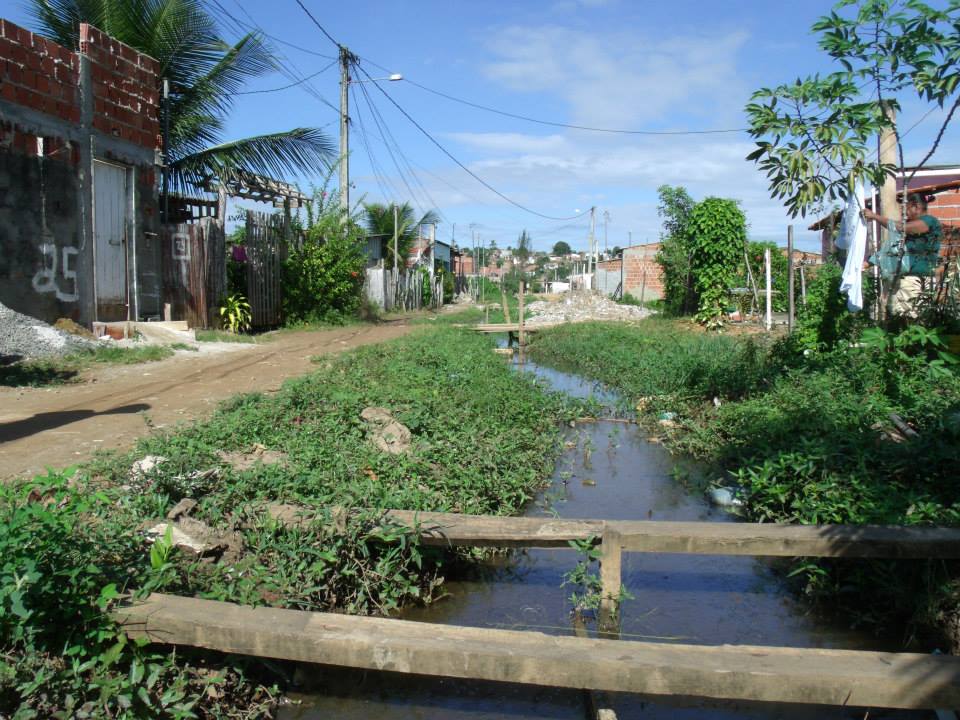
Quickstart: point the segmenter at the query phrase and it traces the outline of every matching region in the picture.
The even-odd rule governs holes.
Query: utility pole
[[[587,263],[587,275],[590,276],[590,290],[594,290],[593,276],[591,274],[591,260],[594,274],[596,269],[594,256],[595,250],[595,206],[590,208],[590,219],[589,244]]]
[[[895,127],[896,123],[896,112],[889,102],[883,102],[882,107],[885,115],[891,125],[881,130],[878,151],[880,163],[893,165],[899,167]],[[887,175],[880,190],[880,209],[874,207],[874,211],[882,211],[883,215],[889,218],[895,218],[900,214],[896,210],[897,206],[896,177]],[[894,281],[888,285],[885,282],[881,296],[881,312],[888,316],[892,313],[892,301],[899,281],[900,269],[899,263]],[[874,233],[875,241],[875,249],[881,248],[883,238],[888,231],[886,227],[882,227],[878,225],[879,231]]]
[[[792,334],[794,327],[794,316],[795,312],[794,295],[795,289],[794,266],[793,255],[794,239],[793,226],[791,223],[787,230],[788,276],[788,333]]]
[[[340,207],[343,214],[344,223],[349,215],[349,105],[348,92],[350,80],[350,63],[354,57],[344,45],[339,47],[339,58],[341,74],[340,85],[340,164],[339,173],[340,195]]]
[[[164,118],[163,133],[163,172],[162,176],[163,194],[163,222],[169,224],[171,223],[169,212],[169,164],[170,160],[169,139],[169,121],[170,111],[169,94],[170,86],[169,79],[163,78],[162,84],[163,100],[163,114]],[[218,218],[224,229],[225,231],[225,218]]]
[[[604,221],[604,254],[606,258],[608,251],[608,225],[610,218],[610,213],[605,210],[603,215]]]
[[[398,263],[398,207],[396,203],[393,203],[393,212],[394,226],[393,231],[393,262],[394,280],[397,281]]]

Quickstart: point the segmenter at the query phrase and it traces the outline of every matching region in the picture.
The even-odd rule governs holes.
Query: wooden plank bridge
[[[255,656],[406,673],[604,691],[741,700],[899,708],[960,707],[960,656],[747,646],[703,646],[545,635],[537,632],[450,626],[397,620],[267,608],[253,608],[227,603],[155,594],[143,602],[114,611],[131,637]],[[960,529],[875,526],[801,526],[772,524],[586,520],[481,516],[394,510],[384,516],[391,521],[417,530],[424,544],[485,547],[568,547],[571,540],[595,539],[601,545],[602,623],[615,624],[622,552],[870,558],[960,559]],[[291,506],[272,506],[274,520],[295,525],[315,522],[313,510]]]

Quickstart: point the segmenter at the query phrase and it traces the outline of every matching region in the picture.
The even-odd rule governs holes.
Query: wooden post
[[[585,689],[583,694],[587,720],[617,720],[616,712],[608,707],[611,703],[607,693],[593,690]],[[578,612],[574,612],[572,622],[575,638],[588,639],[589,635],[582,615]]]
[[[511,321],[510,320],[510,316],[509,307],[506,295],[501,287],[501,302],[504,315],[504,323],[509,325]]]
[[[793,226],[791,223],[787,230],[787,244],[788,288],[788,333],[792,333],[794,326],[794,316],[795,312],[794,301],[794,290],[795,282],[794,278],[793,253]]]
[[[802,263],[799,268],[800,277],[801,285],[801,300],[804,307],[806,306],[806,290],[805,277],[804,266]]]
[[[880,132],[878,152],[880,163],[899,166],[896,134],[894,130],[896,123],[896,112],[889,102],[883,102],[882,107],[884,113],[891,125]],[[900,214],[897,203],[896,178],[888,174],[880,190],[880,208],[874,207],[874,211],[880,212],[888,218],[897,219]],[[900,277],[894,277],[893,281],[885,286],[881,295],[881,306],[884,311],[884,317],[878,318],[882,320],[892,314],[893,299]],[[887,229],[876,222],[877,231],[875,235],[877,248],[882,245]]]
[[[768,247],[764,254],[765,267],[766,295],[765,327],[768,332],[772,329],[772,299],[771,276],[771,253]]]
[[[621,586],[622,546],[620,532],[605,526],[601,543],[600,576],[602,593],[599,620],[599,628],[602,633],[612,636],[618,636],[619,620],[619,602]]]
[[[518,322],[519,326],[518,333],[518,343],[520,350],[522,361],[525,343],[524,322],[524,298],[525,284],[523,280],[520,280],[519,285],[519,293]]]

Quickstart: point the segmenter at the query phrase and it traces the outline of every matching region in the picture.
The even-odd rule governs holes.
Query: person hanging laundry
[[[847,251],[846,259],[841,280],[840,292],[848,295],[847,305],[850,312],[858,312],[863,309],[862,286],[862,273],[863,259],[866,251],[867,229],[861,209],[864,204],[864,189],[862,183],[858,182],[853,193],[849,198],[841,220],[836,246]]]
[[[867,220],[874,220],[905,234],[903,258],[898,262],[899,270],[894,279],[891,308],[892,314],[907,317],[915,315],[915,304],[925,281],[932,278],[938,265],[940,247],[943,236],[943,228],[939,220],[928,213],[928,203],[933,197],[911,192],[907,195],[906,212],[906,221],[886,217],[868,208],[864,208],[863,215]]]

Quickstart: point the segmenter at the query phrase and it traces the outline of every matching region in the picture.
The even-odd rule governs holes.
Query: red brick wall
[[[0,20],[0,99],[69,121],[80,122],[79,91],[79,58],[77,54],[53,42],[4,20]]]
[[[159,66],[156,60],[140,53],[91,26],[83,24],[80,29],[80,52],[89,57],[94,103],[94,127],[102,132],[148,148],[159,147]]]
[[[960,255],[960,189],[938,193],[935,200],[928,205],[928,213],[942,221],[944,228],[944,237],[941,249],[941,256],[946,259],[951,259]]]
[[[663,282],[661,266],[656,262],[656,256],[659,246],[655,244],[625,249],[623,254],[624,262],[623,272],[624,278],[624,292],[639,298],[642,289],[647,299],[654,297],[660,298],[663,294]]]
[[[81,118],[80,95],[80,55],[89,57],[94,106],[93,125],[98,131],[149,149],[159,147],[159,84],[157,62],[86,24],[82,25],[80,54],[6,21],[0,19],[0,99],[72,123],[79,123]],[[36,154],[36,140],[13,129],[12,147],[28,154]],[[52,152],[45,145],[44,154]]]

